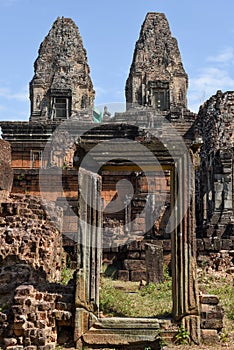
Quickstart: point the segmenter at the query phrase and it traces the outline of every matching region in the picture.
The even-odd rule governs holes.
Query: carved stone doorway
[[[117,331],[113,329],[113,321],[109,323],[98,318],[100,273],[102,242],[101,232],[102,226],[102,214],[88,205],[90,201],[89,194],[93,194],[92,201],[101,207],[101,176],[88,171],[83,171],[79,184],[79,219],[78,264],[76,298],[75,340],[78,348],[82,349],[90,338],[93,343],[93,348],[97,348],[106,344],[114,348],[116,336],[123,347],[129,345],[129,337],[133,336],[133,342],[139,343],[139,335],[143,335],[143,339],[147,340],[147,330],[154,332],[156,339],[160,325],[155,321],[144,319],[134,320],[124,318],[118,321]],[[192,152],[184,154],[179,154],[175,162],[166,163],[171,175],[171,201],[172,213],[170,221],[171,228],[172,262],[172,280],[173,308],[172,313],[173,321],[183,324],[190,334],[192,341],[196,343],[200,342],[200,325],[199,306],[196,279],[195,221],[194,204],[195,189],[194,180],[194,170],[191,171],[191,164]],[[127,332],[122,332],[126,327],[126,321],[130,325]],[[133,331],[139,326],[137,336]],[[95,333],[94,324],[99,331]],[[149,334],[148,341],[153,342]]]

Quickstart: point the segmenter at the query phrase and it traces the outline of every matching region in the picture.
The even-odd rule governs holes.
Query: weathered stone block
[[[208,329],[221,330],[223,327],[223,320],[221,319],[216,318],[215,320],[214,318],[208,319],[203,319],[202,317],[201,324],[201,328],[204,329]]]
[[[219,302],[219,298],[215,295],[208,295],[204,294],[200,296],[200,302],[203,304],[217,305]]]
[[[138,282],[142,280],[146,280],[146,271],[130,271],[130,280],[134,282]]]
[[[146,258],[145,262],[146,266],[146,279],[147,283],[158,283],[163,281],[164,279],[164,264],[163,253],[163,249],[161,245],[158,245],[146,243],[145,245],[146,253]]]
[[[189,332],[190,336],[190,340],[196,344],[199,344],[200,342],[201,337],[200,322],[200,318],[199,316],[191,315],[189,316],[185,316],[182,320],[183,325],[184,325],[186,330]]]
[[[128,270],[119,270],[118,273],[118,279],[124,281],[129,281],[129,277],[130,275]]]
[[[211,329],[202,329],[201,332],[202,339],[203,343],[208,345],[209,344],[217,344],[220,340],[217,330]]]
[[[13,325],[14,331],[17,330],[22,330],[25,323],[26,322],[23,321],[19,322],[14,322],[14,327]]]
[[[140,271],[144,271],[146,270],[145,261],[143,260],[137,260],[125,259],[124,262],[124,267],[126,270],[133,271],[137,270]]]

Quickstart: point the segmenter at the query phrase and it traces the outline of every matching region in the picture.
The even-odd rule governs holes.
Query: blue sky
[[[189,76],[188,104],[190,109],[196,112],[200,104],[207,99],[219,89],[224,90],[234,90],[234,0],[228,0],[156,0],[38,0],[0,0],[0,120],[29,120],[29,110],[28,85],[33,75],[33,64],[37,56],[39,46],[58,16],[71,17],[79,28],[87,54],[91,72],[91,76],[96,92],[96,105],[114,102],[125,102],[124,90],[133,54],[135,43],[138,38],[141,26],[147,12],[164,12],[168,19],[172,33],[177,39],[185,69]]]

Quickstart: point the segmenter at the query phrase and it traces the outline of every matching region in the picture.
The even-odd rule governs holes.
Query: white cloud
[[[211,62],[222,63],[222,64],[229,63],[233,63],[234,59],[234,51],[233,47],[226,47],[222,52],[215,56],[209,56],[207,59],[207,61]]]
[[[0,97],[11,100],[24,101],[28,101],[28,92],[26,88],[22,89],[22,91],[16,92],[11,92],[10,89],[6,88],[0,88]]]
[[[234,62],[234,47],[227,47],[216,55],[210,56],[205,60],[206,64],[212,65],[210,66],[202,67],[195,76],[191,77],[190,82],[190,86],[188,94],[189,108],[193,111],[197,112],[201,104],[208,99],[219,90],[225,91],[230,90],[234,90],[234,78],[233,74]]]
[[[208,68],[202,68],[199,73],[198,76],[190,79],[190,86],[188,95],[189,103],[189,108],[193,111],[197,112],[199,107],[203,102],[209,98],[219,90],[225,91],[228,90],[234,90],[234,80],[228,70],[216,67],[210,67]]]

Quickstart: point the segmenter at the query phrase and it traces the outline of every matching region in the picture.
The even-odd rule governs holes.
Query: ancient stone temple
[[[30,85],[31,114],[28,122],[1,122],[2,135],[0,155],[0,281],[5,289],[0,295],[0,302],[8,304],[0,313],[0,346],[10,350],[53,350],[58,345],[80,349],[103,349],[142,350],[146,348],[159,349],[162,335],[171,340],[182,324],[189,332],[191,341],[195,343],[208,339],[216,341],[223,324],[223,313],[217,297],[199,296],[196,275],[197,257],[209,262],[209,253],[219,254],[220,250],[233,254],[234,247],[233,224],[233,111],[234,101],[233,92],[219,92],[202,106],[198,115],[187,109],[187,94],[188,78],[183,66],[177,42],[172,36],[165,14],[148,13],[144,22],[136,46],[126,86],[126,112],[119,113],[100,124],[94,124],[92,113],[95,95],[89,72],[86,53],[77,27],[70,18],[58,18],[41,45],[35,65],[35,73]],[[165,264],[172,276],[172,310],[168,319],[130,318],[99,318],[99,297],[101,266],[103,261],[111,268],[117,269],[117,278],[127,281],[163,282]],[[74,275],[67,286],[61,286],[63,266],[73,267]]]
[[[199,236],[198,246],[201,251],[208,249],[212,249],[216,251],[223,250],[231,251],[234,247],[232,238],[233,236],[233,203],[234,199],[233,180],[234,171],[233,162],[233,151],[234,137],[233,133],[234,127],[234,92],[229,92],[223,93],[217,90],[217,94],[213,96],[201,106],[197,120],[198,129],[203,141],[200,153],[200,165],[197,178],[198,179],[197,214],[197,232]]]
[[[183,66],[176,38],[172,37],[167,19],[163,13],[148,13],[141,29],[140,35],[135,48],[132,65],[131,66],[129,76],[126,83],[126,100],[127,104],[136,104],[144,106],[150,106],[159,111],[179,110],[187,108],[187,98],[188,78]]]
[[[67,119],[72,115],[83,109],[92,108],[95,95],[91,79],[89,75],[89,67],[87,62],[86,51],[83,46],[82,40],[78,28],[70,18],[58,17],[48,34],[40,46],[38,56],[34,64],[34,77],[30,83],[31,121],[44,120],[53,120],[57,121]]]

